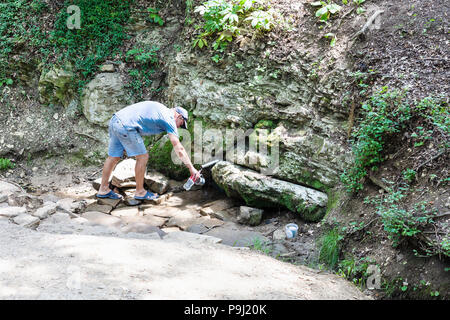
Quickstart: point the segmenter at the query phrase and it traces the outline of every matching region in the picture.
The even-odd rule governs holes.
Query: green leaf
[[[322,6],[326,4],[322,1],[317,1],[310,4],[313,6]]]
[[[13,80],[9,78],[7,79],[6,80],[6,84],[8,85],[12,85],[13,84]]]
[[[333,47],[334,47],[335,44],[337,39],[336,37],[333,37],[330,43],[330,46]]]
[[[320,17],[324,15],[325,13],[325,16],[328,12],[328,11],[327,7],[322,7],[321,9],[317,10],[316,15],[316,17]]]
[[[328,11],[333,14],[341,10],[341,6],[340,6],[336,4],[331,4],[326,7],[328,7]]]

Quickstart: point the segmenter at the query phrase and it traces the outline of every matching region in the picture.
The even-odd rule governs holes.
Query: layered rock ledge
[[[289,182],[273,178],[259,173],[253,170],[242,167],[225,161],[220,161],[212,169],[212,175],[215,182],[225,191],[228,196],[242,198],[248,205],[261,208],[281,206],[298,213],[302,219],[312,222],[320,221],[325,215],[328,198],[325,193],[309,188]]]

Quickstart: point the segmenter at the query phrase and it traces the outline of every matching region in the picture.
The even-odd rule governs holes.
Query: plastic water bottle
[[[186,182],[183,186],[183,187],[186,191],[190,190],[193,185],[194,185],[194,180],[193,182],[192,175]]]
[[[200,185],[200,186],[204,184],[205,182],[205,180],[203,176],[201,174],[200,177],[195,181],[193,180],[193,176],[190,177],[183,186],[186,191],[190,190],[193,185]]]

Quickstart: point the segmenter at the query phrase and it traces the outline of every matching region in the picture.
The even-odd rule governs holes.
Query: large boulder
[[[124,87],[124,82],[119,73],[99,73],[84,89],[81,100],[84,116],[92,123],[107,127],[113,114],[131,103],[131,101],[127,101],[126,95],[126,91]]]
[[[220,161],[212,168],[212,174],[213,178],[218,185],[225,190],[228,196],[237,197],[242,198],[248,206],[256,207],[260,208],[281,206],[299,214],[301,218],[307,221],[316,222],[322,219],[325,214],[328,199],[325,193],[309,188],[289,182],[277,179],[263,175],[253,170],[242,167],[225,161]]]

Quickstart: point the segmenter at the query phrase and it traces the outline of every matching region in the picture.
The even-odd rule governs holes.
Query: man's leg
[[[109,179],[113,170],[120,159],[120,157],[114,157],[108,156],[108,157],[104,164],[103,168],[101,185],[98,192],[99,195],[103,195],[106,194],[112,190],[109,187]]]
[[[141,197],[145,196],[147,191],[144,187],[144,179],[146,171],[147,166],[147,162],[149,157],[147,153],[144,154],[138,155],[136,157],[135,173],[136,187],[136,189],[135,196],[140,197]]]

